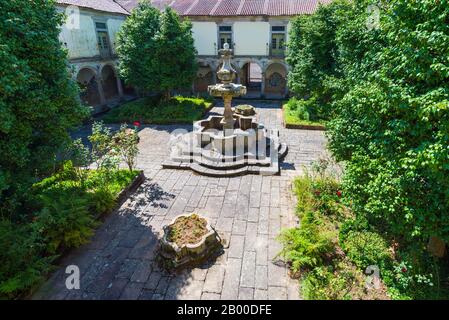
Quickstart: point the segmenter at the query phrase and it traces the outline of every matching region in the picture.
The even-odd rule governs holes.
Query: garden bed
[[[114,211],[144,180],[143,172],[134,170],[87,170],[74,168],[69,161],[59,172],[35,184],[31,191],[34,201],[31,205],[29,217],[18,223],[8,223],[4,220],[0,226],[2,241],[1,245],[7,245],[0,254],[3,262],[1,270],[2,276],[0,284],[0,297],[9,299],[28,296],[46,279],[60,259],[73,248],[78,247],[89,242],[104,215]]]
[[[202,119],[212,108],[214,104],[212,100],[208,100],[200,98],[190,98],[177,96],[166,102],[162,101],[157,97],[150,97],[144,98],[127,103],[119,107],[113,109],[101,118],[106,123],[131,123],[138,121],[143,124],[190,124],[195,121]]]
[[[289,104],[284,104],[282,107],[283,121],[285,128],[290,129],[294,129],[315,130],[319,130],[323,131],[326,130],[325,124],[322,122],[317,122],[299,119],[296,115],[293,114],[288,105]]]
[[[377,287],[371,289],[367,289],[367,275],[364,270],[371,265],[383,266],[392,259],[390,248],[380,235],[365,230],[358,232],[346,231],[348,222],[354,218],[352,211],[342,203],[342,192],[339,184],[335,179],[321,176],[306,176],[294,180],[294,189],[298,199],[297,212],[301,220],[300,226],[283,232],[279,238],[285,247],[279,255],[291,266],[291,275],[301,280],[302,295],[308,300],[341,300],[354,299],[359,300],[390,299],[386,287],[382,281],[372,281],[370,285]]]
[[[182,216],[177,219],[169,228],[167,240],[170,242],[174,242],[179,247],[188,244],[195,244],[201,241],[204,235],[208,234],[207,225],[207,221],[197,215],[193,215],[189,216]]]

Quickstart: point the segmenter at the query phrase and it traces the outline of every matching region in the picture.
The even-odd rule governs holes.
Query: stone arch
[[[280,62],[272,62],[267,65],[264,74],[264,80],[265,84],[264,93],[270,95],[268,94],[283,96],[287,95],[287,83],[288,67],[284,63]]]
[[[263,69],[261,65],[257,62],[251,60],[244,63],[241,68],[241,83],[246,86],[248,90],[255,91],[261,91],[263,75]]]
[[[76,76],[76,80],[80,87],[80,97],[82,102],[87,105],[92,106],[96,106],[102,104],[101,88],[98,83],[98,75],[97,70],[89,66],[85,66],[80,68]]]
[[[114,65],[110,64],[106,64],[104,65],[103,65],[100,72],[103,86],[104,95],[107,100],[115,98],[120,96],[121,94],[119,88],[119,79]]]

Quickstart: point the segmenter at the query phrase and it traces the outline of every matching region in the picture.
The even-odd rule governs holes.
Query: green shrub
[[[31,225],[20,225],[12,223],[5,219],[0,219],[0,298],[6,298],[10,299],[15,298],[17,294],[25,292],[44,280],[44,274],[50,270],[54,257],[50,256],[42,256],[45,251],[45,245],[37,233],[35,233]]]
[[[95,225],[94,219],[88,210],[87,199],[82,197],[71,194],[59,194],[52,193],[51,197],[47,196],[42,196],[43,208],[36,216],[33,226],[40,235],[46,245],[46,251],[50,254],[55,254],[59,252],[63,249],[77,247],[88,242],[89,238],[93,235],[93,229]]]
[[[200,98],[193,98],[177,96],[167,101],[161,101],[155,97],[146,98],[131,102],[112,110],[104,116],[103,120],[108,123],[122,123],[124,122],[131,123],[135,121],[140,121],[141,123],[152,124],[191,123],[202,118],[205,112],[211,105],[211,101]]]
[[[298,125],[321,125],[325,124],[329,117],[324,109],[318,107],[317,103],[315,98],[310,98],[306,100],[293,97],[287,103],[283,105],[285,121],[287,124]]]
[[[85,181],[80,180],[77,171],[69,160],[58,173],[35,184],[31,190],[33,213],[23,219],[17,224],[5,219],[0,219],[0,284],[0,298],[14,298],[32,288],[45,278],[45,274],[52,269],[52,261],[62,250],[77,247],[87,242],[92,235],[97,224],[95,220],[98,216],[111,210],[116,203],[117,196],[137,175],[138,171],[120,170],[99,170],[87,171]]]
[[[353,263],[363,270],[364,270],[371,265],[376,265],[380,268],[385,268],[392,258],[391,253],[385,240],[377,233],[366,231],[361,232],[352,232],[346,236],[345,240],[340,243],[342,248]]]
[[[426,0],[415,2],[404,0],[385,1],[377,5],[381,15],[376,28],[366,28],[370,13],[367,7],[375,2],[369,0],[337,1],[318,10],[315,14],[295,20],[290,38],[288,58],[293,70],[289,76],[289,85],[298,96],[305,98],[317,98],[319,105],[332,108],[331,120],[326,123],[329,147],[335,158],[345,164],[343,187],[356,219],[353,226],[343,225],[347,229],[340,240],[351,258],[360,266],[384,260],[386,246],[375,233],[397,241],[398,252],[393,265],[407,262],[415,274],[409,278],[399,273],[408,286],[398,284],[393,266],[382,270],[388,285],[396,292],[395,297],[412,297],[435,296],[436,288],[445,286],[442,278],[434,277],[436,284],[432,287],[426,284],[428,272],[422,261],[427,255],[425,246],[430,236],[436,236],[449,243],[449,179],[448,152],[449,138],[449,45],[447,1]],[[405,258],[400,255],[408,252],[415,246],[413,258]],[[438,272],[432,271],[434,275],[441,271],[441,264],[435,263]]]
[[[340,190],[340,186],[334,178],[327,177],[322,175],[319,177],[314,178],[307,175],[304,177],[298,178],[294,180],[295,193],[296,193],[298,200],[297,208],[299,216],[302,217],[302,214],[312,211],[316,211],[323,215],[324,215],[331,219],[336,218],[344,214],[344,209],[341,204],[340,201],[342,194]]]
[[[139,138],[138,133],[136,129],[129,129],[127,125],[122,125],[119,131],[114,135],[113,139],[115,148],[123,161],[127,164],[130,171],[132,171],[134,166],[135,166],[136,160],[138,153],[138,146]]]
[[[102,214],[110,212],[114,208],[115,204],[116,196],[110,189],[104,188],[99,188],[89,193],[89,204],[91,212],[93,212],[98,216]]]
[[[357,280],[354,271],[350,269],[342,263],[341,263],[336,266],[323,266],[315,268],[304,276],[302,285],[304,298],[310,300],[348,300],[352,299],[351,290],[356,286],[360,287],[360,284],[356,284]]]
[[[301,15],[293,20],[289,38],[287,62],[292,67],[288,77],[289,89],[297,96],[304,100],[300,100],[302,105],[298,117],[308,113],[311,121],[324,120],[329,120],[333,114],[331,104],[335,96],[339,94],[343,88],[341,81],[341,70],[338,65],[339,55],[336,38],[336,33],[343,22],[344,14],[349,7],[349,1],[339,0],[325,6],[320,6],[313,15]]]
[[[300,100],[294,97],[287,102],[288,111],[289,110],[291,114],[296,116],[298,119],[307,121],[311,120],[307,104],[304,100]]]
[[[289,229],[282,232],[279,238],[283,245],[283,249],[279,255],[283,257],[286,261],[290,263],[294,272],[300,271],[302,269],[309,269],[321,265],[326,258],[333,253],[334,249],[333,239],[335,235],[332,231],[326,230],[326,226],[313,215],[313,213],[307,213],[302,216],[301,226],[299,228]]]
[[[81,123],[84,118],[88,116],[88,109],[80,105],[78,97],[78,88],[67,67],[67,53],[61,45],[59,36],[64,17],[57,10],[54,1],[42,0],[28,1],[13,0],[0,2],[0,171],[0,215],[20,219],[19,215],[24,212],[23,207],[29,199],[28,188],[42,177],[52,173],[55,165],[56,155],[64,143],[69,140],[69,130]]]
[[[449,17],[446,4],[428,0],[415,3],[404,0],[394,0],[380,7],[381,13],[380,28],[372,30],[365,29],[367,1],[356,1],[348,14],[344,27],[337,31],[337,44],[341,53],[339,63],[344,72],[350,90],[334,104],[336,117],[329,124],[329,146],[336,158],[346,162],[345,185],[353,201],[353,208],[358,216],[365,216],[368,221],[379,230],[400,238],[404,244],[418,242],[425,243],[430,236],[437,236],[449,242],[449,221],[446,214],[449,210],[448,190],[449,186],[447,161],[448,157],[449,90],[447,85],[449,78],[447,59],[449,55],[447,21]]]

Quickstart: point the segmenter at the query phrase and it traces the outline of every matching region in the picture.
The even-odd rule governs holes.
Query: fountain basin
[[[194,123],[193,133],[195,136],[195,144],[204,148],[209,147],[209,149],[228,156],[235,155],[237,157],[247,153],[250,157],[265,151],[264,144],[266,144],[266,132],[264,126],[256,122],[254,118],[234,115],[234,129],[228,130],[223,130],[222,116],[211,116],[205,120],[198,121]]]
[[[211,96],[218,97],[222,97],[226,96],[233,97],[238,97],[246,94],[248,89],[244,86],[240,84],[229,83],[223,84],[225,83],[219,83],[221,84],[217,84],[208,86],[208,92]]]

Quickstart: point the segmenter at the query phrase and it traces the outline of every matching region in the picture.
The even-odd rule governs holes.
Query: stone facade
[[[60,40],[62,44],[67,50],[73,77],[79,84],[81,88],[81,100],[86,104],[92,107],[94,113],[101,111],[108,105],[113,105],[122,100],[128,94],[134,94],[131,89],[125,88],[118,75],[118,61],[115,50],[116,42],[116,35],[120,27],[125,20],[128,13],[118,5],[116,10],[103,11],[94,9],[71,5],[71,1],[59,1],[57,10],[66,14],[67,18],[66,23],[61,27]]]
[[[218,51],[225,43],[229,43],[234,52],[233,65],[238,74],[236,82],[248,87],[247,98],[253,97],[262,98],[266,97],[285,98],[288,94],[287,79],[289,67],[285,60],[287,50],[288,34],[291,28],[291,21],[295,16],[313,13],[320,3],[325,4],[332,0],[312,0],[308,2],[293,0],[261,0],[257,2],[241,0],[238,7],[223,0],[217,0],[213,6],[210,0],[152,0],[153,5],[162,10],[169,5],[184,18],[188,18],[192,23],[192,32],[198,54],[197,58],[199,66],[198,76],[192,85],[191,92],[207,94],[207,87],[217,82],[215,74],[220,66]],[[117,59],[115,51],[116,34],[129,14],[137,5],[137,0],[124,1],[120,0],[58,0],[58,9],[65,12],[69,18],[61,31],[61,41],[68,50],[70,62],[74,68],[74,77],[81,85],[83,89],[82,99],[88,104],[94,106],[103,106],[132,94],[133,90],[124,87],[117,74]],[[69,27],[73,20],[79,24],[78,28]]]

